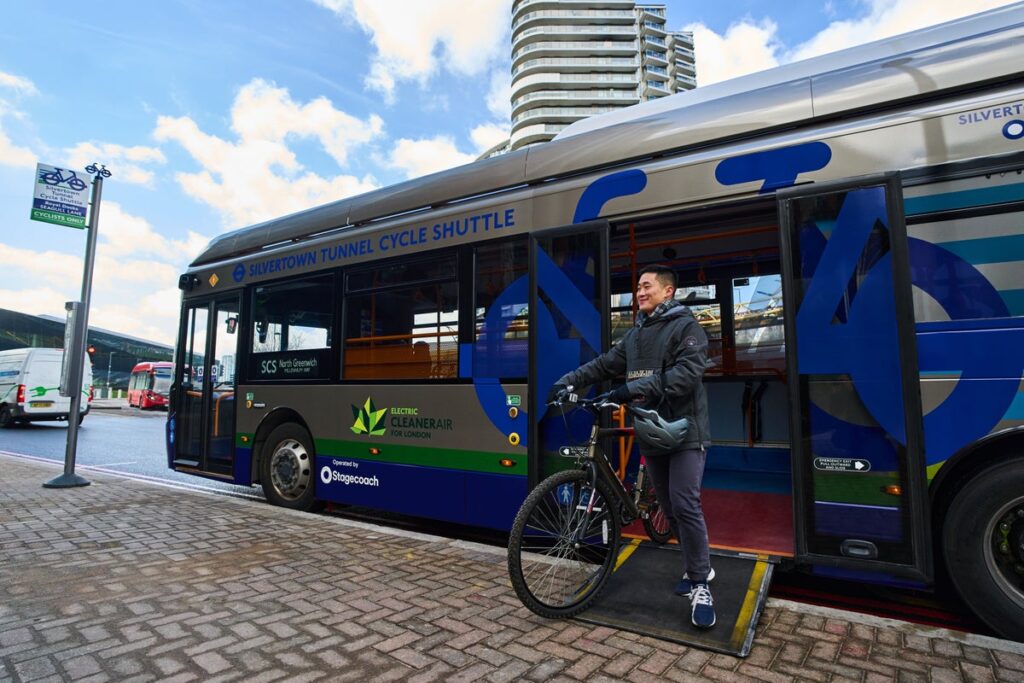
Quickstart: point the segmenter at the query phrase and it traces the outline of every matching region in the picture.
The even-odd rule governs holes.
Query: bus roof
[[[441,205],[631,161],[669,154],[723,140],[731,140],[874,109],[938,95],[975,84],[1019,78],[1024,66],[1019,46],[1024,43],[1024,1],[973,16],[794,63],[579,121],[566,129],[552,141],[333,202],[218,236],[191,262],[193,268],[390,217],[427,210]]]
[[[146,362],[140,362],[135,365],[132,370],[132,373],[138,372],[158,370],[159,369],[173,369],[173,362],[167,361],[148,361]]]

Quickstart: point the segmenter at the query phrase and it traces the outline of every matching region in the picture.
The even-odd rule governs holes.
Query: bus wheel
[[[261,484],[267,499],[273,504],[297,510],[311,510],[315,502],[314,454],[311,437],[303,427],[293,423],[285,423],[274,429],[267,439],[261,463]]]
[[[1017,459],[985,470],[974,477],[955,497],[949,509],[943,534],[944,557],[951,579],[969,608],[986,623],[1005,638],[1024,641],[1024,460]]]

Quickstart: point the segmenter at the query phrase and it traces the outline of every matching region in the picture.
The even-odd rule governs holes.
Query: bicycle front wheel
[[[513,588],[524,605],[536,614],[549,618],[569,617],[584,611],[598,595],[614,568],[620,535],[618,504],[608,485],[602,479],[591,487],[588,472],[581,470],[569,470],[552,475],[540,483],[525,500],[513,523],[508,550],[508,568]]]

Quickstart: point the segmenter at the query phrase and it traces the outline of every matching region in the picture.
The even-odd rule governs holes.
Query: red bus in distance
[[[173,362],[143,362],[137,364],[132,371],[129,383],[128,402],[130,406],[135,406],[143,410],[158,408],[167,408],[169,390],[173,373]]]

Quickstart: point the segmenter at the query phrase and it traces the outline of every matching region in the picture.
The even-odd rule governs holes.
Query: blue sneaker
[[[695,583],[691,595],[691,620],[694,626],[703,629],[708,629],[714,626],[716,622],[716,616],[713,604],[713,600],[707,583]]]
[[[694,583],[689,578],[686,572],[677,584],[675,590],[675,594],[684,597],[689,598],[691,595]],[[713,580],[715,576],[715,573],[712,567],[706,580],[708,582]]]

